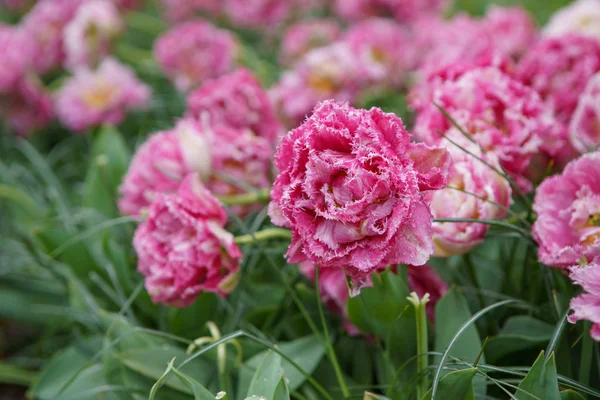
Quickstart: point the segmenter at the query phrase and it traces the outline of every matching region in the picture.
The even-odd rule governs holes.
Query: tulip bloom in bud
[[[432,230],[432,216],[425,199],[425,191],[443,188],[446,182],[450,158],[445,150],[431,148],[423,144],[413,144],[409,142],[410,137],[399,118],[375,108],[368,110],[355,109],[343,103],[326,101],[317,105],[312,115],[306,122],[283,137],[275,158],[275,163],[280,172],[271,191],[270,217],[276,225],[292,228],[292,242],[286,255],[290,263],[309,261],[326,268],[344,268],[357,281],[379,267],[396,263],[424,264],[433,253]]]
[[[225,211],[220,204],[204,186],[196,174],[186,176],[176,193],[158,195],[150,206],[147,219],[139,225],[135,233],[133,244],[138,256],[138,270],[145,276],[145,285],[153,301],[180,307],[189,306],[202,292],[213,292],[224,297],[236,286],[241,252],[234,241],[234,237],[224,229],[227,220]]]
[[[568,164],[560,175],[551,176],[541,183],[536,193],[533,209],[537,214],[537,219],[533,227],[533,235],[539,245],[538,254],[541,262],[548,265],[567,267],[575,264],[580,261],[591,260],[597,256],[600,243],[600,151],[584,155]]]
[[[453,163],[447,188],[433,192],[429,196],[431,211],[435,218],[448,218],[481,219],[491,220],[503,218],[511,203],[511,187],[507,180],[475,157],[458,150],[452,152]],[[435,250],[434,256],[445,257],[465,253],[477,245],[483,242],[489,226],[483,223],[463,222],[434,222],[433,227]],[[500,168],[497,159],[492,153],[478,155],[485,161],[498,169]]]

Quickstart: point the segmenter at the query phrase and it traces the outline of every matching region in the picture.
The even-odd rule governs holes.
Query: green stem
[[[237,205],[250,205],[252,204],[266,202],[270,200],[270,189],[266,188],[258,191],[245,193],[237,195],[227,196],[221,196],[217,198],[224,204],[228,206]]]
[[[0,363],[0,381],[1,383],[17,385],[23,386],[27,386],[31,385],[36,378],[37,373],[12,365],[5,363]]]
[[[291,239],[291,233],[288,229],[282,228],[269,228],[249,234],[238,236],[235,237],[235,243],[239,245],[240,244],[246,244],[269,240],[272,239]]]
[[[326,342],[327,352],[334,369],[336,376],[345,399],[349,399],[350,395],[348,388],[345,381],[334,350],[333,345],[330,338],[324,314],[322,302],[320,294],[319,269],[319,265],[315,265],[315,281],[318,309],[322,325],[323,325],[325,342]]]
[[[425,394],[428,390],[428,336],[428,331],[426,309],[426,305],[429,300],[429,295],[427,294],[421,299],[413,292],[408,298],[415,308],[417,342],[417,376],[419,376],[419,383],[417,386],[417,399],[422,399]]]
[[[0,199],[4,198],[12,201],[23,208],[27,213],[36,218],[42,218],[43,214],[41,209],[31,197],[21,190],[17,188],[8,185],[0,184]]]
[[[590,375],[590,371],[592,367],[593,353],[593,342],[589,333],[591,326],[591,322],[585,322],[585,328],[584,335],[582,341],[581,354],[581,358],[579,372],[579,382],[585,385],[589,385]]]

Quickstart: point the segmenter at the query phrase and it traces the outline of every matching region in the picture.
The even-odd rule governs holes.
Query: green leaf
[[[38,375],[34,372],[4,362],[0,362],[0,383],[28,386],[29,386],[36,377]]]
[[[262,360],[251,381],[247,394],[248,397],[255,396],[269,398],[273,398],[277,386],[282,377],[282,361],[281,356],[274,352],[269,350]]]
[[[435,351],[443,353],[446,349],[458,331],[466,321],[470,319],[472,315],[465,297],[453,286],[437,304],[435,310]],[[481,350],[481,341],[476,326],[472,323],[456,341],[451,350],[449,356],[458,358],[471,363],[475,361]],[[476,379],[476,392],[480,395],[485,395],[486,391],[486,386],[483,380]],[[485,357],[482,355],[480,362],[485,364]]]
[[[494,363],[509,354],[523,350],[534,348],[541,348],[551,340],[554,330],[553,326],[529,316],[522,315],[509,318],[498,335],[489,339],[485,348],[485,352],[489,362]]]
[[[324,354],[325,350],[316,336],[311,335],[289,342],[278,345],[279,350],[299,365],[304,371],[310,375],[317,367]],[[238,398],[243,399],[249,388],[252,377],[267,353],[267,351],[258,354],[245,361],[240,372],[238,386]],[[285,360],[282,360],[281,364],[285,375],[287,377],[289,390],[293,392],[305,381],[305,377],[298,370]]]
[[[585,397],[578,393],[572,390],[567,390],[560,392],[560,399],[563,400],[585,400]]]
[[[111,127],[103,127],[94,142],[91,155],[91,164],[89,168],[84,182],[82,200],[83,206],[96,209],[106,216],[114,216],[118,215],[115,200],[117,197],[117,191],[123,177],[127,170],[130,156],[128,148],[119,131]]]
[[[444,394],[440,398],[456,400],[474,400],[473,379],[477,372],[477,368],[469,368],[456,371],[453,371],[447,374],[440,380],[438,392]],[[431,388],[425,395],[422,400],[431,400]]]
[[[289,388],[287,384],[286,379],[284,376],[282,376],[275,390],[274,397],[273,395],[273,400],[290,400],[290,397]]]
[[[558,387],[558,381],[554,357],[554,352],[546,361],[544,357],[544,351],[542,351],[533,365],[529,372],[519,385],[516,397],[520,400],[531,400],[535,399],[552,400],[560,400],[560,395]]]
[[[215,395],[208,391],[205,387],[195,380],[187,375],[182,373],[177,369],[173,367],[173,372],[179,379],[183,383],[191,390],[195,400],[215,400]]]

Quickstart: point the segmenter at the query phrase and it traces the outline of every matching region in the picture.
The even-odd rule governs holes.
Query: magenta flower
[[[335,10],[338,15],[349,20],[358,20],[375,16],[392,16],[396,19],[403,22],[409,22],[414,19],[425,14],[437,14],[442,12],[449,2],[448,0],[335,0]]]
[[[533,227],[533,235],[539,246],[538,254],[541,262],[548,265],[562,267],[574,265],[583,259],[592,260],[597,256],[600,243],[600,151],[584,155],[568,164],[560,175],[551,176],[543,181],[539,186],[535,197],[533,210],[537,213],[537,219]]]
[[[523,7],[508,7],[490,6],[481,22],[482,28],[491,38],[496,48],[503,54],[516,59],[525,54],[534,43],[537,37],[537,28],[535,22],[530,14]]]
[[[79,7],[74,17],[64,29],[64,44],[66,56],[65,64],[70,69],[82,66],[94,67],[109,53],[112,41],[123,29],[123,21],[117,8],[110,0],[89,0]]]
[[[82,4],[84,0],[40,0],[24,18],[22,22],[23,28],[34,46],[35,44],[36,49],[33,60],[34,67],[37,72],[41,74],[48,72],[61,66],[65,57],[65,51],[63,45],[63,32],[66,26],[74,16],[80,4]]]
[[[520,80],[537,91],[548,105],[552,107],[558,120],[563,123],[568,124],[577,105],[578,99],[583,92],[589,79],[596,73],[600,71],[600,41],[593,38],[575,35],[567,35],[562,37],[542,39],[528,52],[518,67],[518,76]]]
[[[550,20],[544,28],[544,35],[554,37],[558,37],[573,33],[588,36],[593,38],[600,39],[600,3],[596,0],[576,0],[554,13]]]
[[[225,125],[213,126],[205,126],[192,119],[186,119],[179,122],[171,131],[159,132],[153,135],[138,150],[131,163],[120,190],[119,208],[121,213],[129,215],[143,215],[154,198],[162,193],[173,193],[188,173],[196,173],[205,184],[215,195],[226,196],[244,193],[250,190],[267,188],[270,184],[270,173],[272,146],[268,140],[256,136],[249,130],[231,128]],[[241,215],[248,211],[249,207],[234,207],[233,211]]]
[[[199,13],[203,13],[215,16],[221,13],[223,6],[223,2],[220,0],[160,0],[161,5],[166,15],[166,19],[171,22],[179,22],[191,19]]]
[[[492,220],[503,218],[511,204],[511,187],[508,181],[481,161],[456,148],[451,153],[454,162],[450,172],[450,177],[447,188],[429,193],[428,198],[434,218],[456,218]],[[484,241],[489,226],[481,223],[461,222],[433,222],[433,238],[435,246],[435,256],[444,257],[465,253]],[[493,153],[477,154],[488,163],[499,169],[499,164]]]
[[[31,75],[20,80],[15,89],[7,95],[0,95],[0,114],[6,121],[9,126],[19,135],[26,136],[36,130],[47,126],[52,120],[54,116],[51,97],[37,77]]]
[[[292,242],[286,255],[290,263],[309,261],[326,268],[345,268],[355,279],[359,279],[380,266],[399,263],[424,264],[433,252],[432,229],[432,217],[425,199],[425,191],[442,188],[446,182],[450,160],[445,150],[409,143],[409,135],[396,115],[383,113],[380,109],[358,110],[345,104],[326,101],[317,105],[312,115],[300,126],[284,136],[275,156],[275,163],[280,172],[271,191],[270,215],[274,224],[292,228]]]
[[[27,71],[31,66],[31,61],[35,50],[34,46],[23,31],[17,28],[0,24],[0,66],[0,93],[10,93],[16,88]]]
[[[164,72],[174,83],[177,88],[182,91],[188,91],[204,80],[217,77],[231,71],[234,67],[238,49],[238,42],[230,32],[216,27],[208,22],[201,20],[195,20],[180,24],[158,38],[154,46],[154,53],[157,61]]]
[[[132,70],[110,57],[105,59],[95,71],[85,68],[77,69],[72,77],[67,80],[57,94],[55,102],[56,113],[63,124],[74,131],[81,132],[88,128],[103,124],[115,125],[120,123],[124,118],[127,111],[147,107],[151,95],[149,87],[138,80]]]
[[[571,121],[569,130],[571,143],[575,149],[583,153],[593,149],[600,144],[600,73],[598,73],[589,80],[584,93],[580,96],[576,110]]]
[[[204,82],[200,87],[189,94],[187,101],[188,115],[200,120],[207,118],[209,123],[213,125],[225,124],[238,129],[249,129],[256,135],[264,138],[273,143],[280,134],[282,129],[266,92],[262,87],[255,76],[246,69],[240,69],[214,80]]]
[[[190,304],[203,292],[213,292],[224,297],[234,288],[237,282],[241,252],[234,241],[234,237],[224,229],[227,219],[225,210],[204,186],[197,175],[191,174],[186,177],[175,194],[158,195],[150,206],[148,218],[136,229],[133,244],[138,256],[138,269],[145,277],[145,286],[154,302],[184,307]]]
[[[543,138],[549,138],[553,131],[554,118],[537,93],[509,76],[494,68],[473,69],[456,79],[442,82],[431,90],[433,102],[443,108],[485,152],[492,152],[496,154],[502,167],[515,178],[525,190],[529,186],[523,176],[527,172],[532,156],[538,153]],[[436,145],[445,141],[442,134],[468,147],[472,145],[433,103],[429,103],[417,104],[417,118],[414,130],[415,134],[427,144]]]
[[[224,0],[224,12],[230,19],[234,25],[255,28],[270,28],[280,25],[289,18],[294,8],[295,4],[295,0]]]
[[[585,292],[571,300],[570,307],[574,312],[568,318],[569,322],[574,323],[580,320],[586,320],[593,323],[590,333],[591,337],[596,341],[600,341],[600,259],[595,258],[591,263],[583,266],[574,266],[570,268],[570,277],[573,282],[583,288]]]
[[[199,124],[191,120],[181,120],[173,130],[155,133],[139,148],[130,164],[129,169],[120,188],[121,199],[119,201],[119,208],[122,214],[137,215],[144,214],[147,208],[158,195],[174,193],[187,175],[195,172],[201,179],[206,180],[212,172],[211,147],[210,139],[202,134]]]
[[[296,61],[310,50],[330,44],[338,38],[340,31],[340,27],[334,20],[326,19],[314,19],[301,21],[289,27],[282,38],[281,59],[282,63],[289,65]]]

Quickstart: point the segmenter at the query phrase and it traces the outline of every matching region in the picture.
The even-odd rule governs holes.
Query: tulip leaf
[[[516,396],[519,400],[531,400],[535,399],[554,400],[560,400],[560,395],[558,387],[558,381],[555,363],[554,353],[546,360],[544,356],[544,351],[542,351],[524,379],[519,384]]]
[[[473,400],[474,398],[473,379],[477,372],[477,368],[469,368],[465,369],[449,372],[440,380],[438,393],[444,394],[440,398],[458,400]],[[431,400],[432,390],[430,389],[421,400]]]

